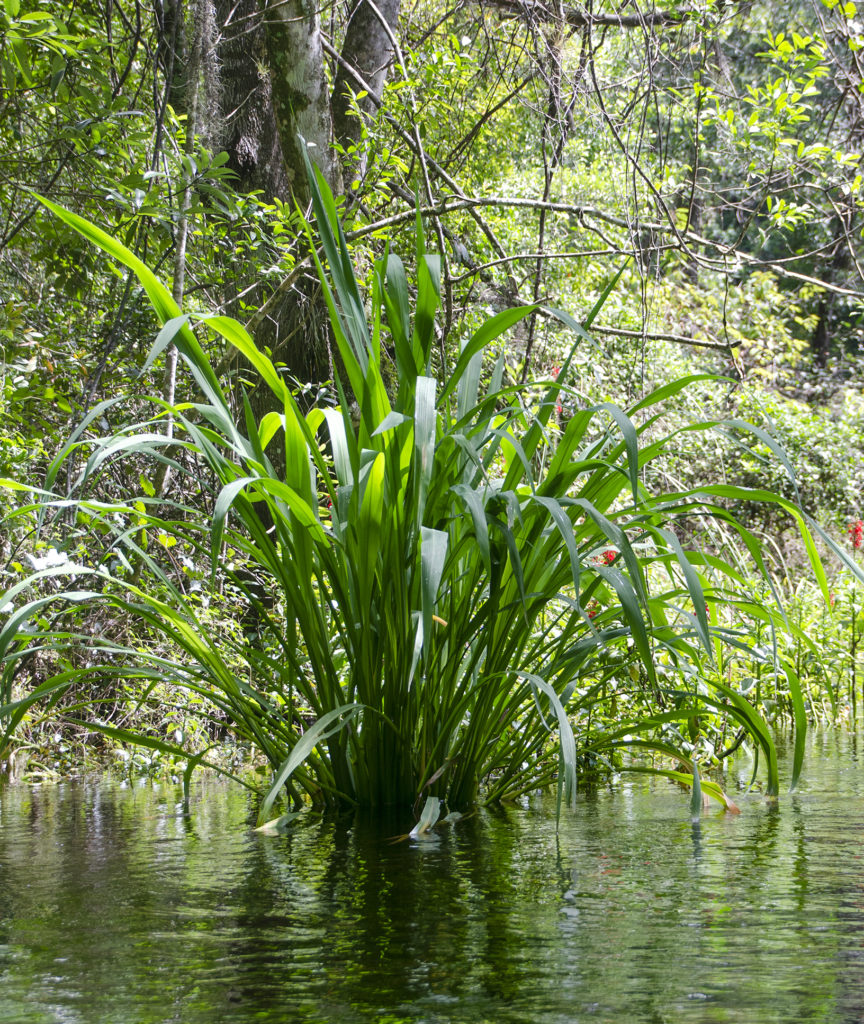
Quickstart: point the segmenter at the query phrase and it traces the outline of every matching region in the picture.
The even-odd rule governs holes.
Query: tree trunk
[[[263,12],[260,0],[218,0],[222,37],[220,48],[222,102],[226,123],[225,149],[229,154],[229,166],[238,176],[236,186],[240,192],[261,191],[266,202],[277,199],[290,205],[294,199],[304,208],[309,196],[298,135],[315,144],[309,155],[329,172],[328,180],[332,182],[333,157],[330,142],[330,117],[319,22],[315,6],[293,1]],[[284,364],[290,374],[303,383],[321,383],[332,376],[326,324],[326,310],[317,309],[317,282],[303,279],[261,323],[254,335],[259,347],[269,349],[275,362]],[[266,389],[257,389],[250,397],[256,415],[270,410]],[[247,302],[263,301],[265,296],[258,290],[247,294]],[[243,290],[249,282],[237,281],[237,291]]]
[[[341,167],[332,146],[333,126],[318,5],[314,0],[268,0],[262,12],[260,0],[217,0],[223,36],[220,48],[222,103],[227,123],[225,145],[240,191],[262,190],[265,200],[296,201],[304,211],[310,198],[303,155],[303,143],[336,195],[342,192]],[[256,330],[256,344],[270,349],[275,360],[302,383],[316,384],[333,378],[327,317],[317,280],[311,275],[300,280]],[[346,60],[378,91],[382,87],[391,62],[393,47],[389,33],[366,0],[358,0],[353,10],[343,51]],[[340,141],[345,145],[360,137],[361,125],[350,115],[349,84],[344,72],[339,72],[334,91],[334,111],[339,120]],[[397,27],[400,0],[381,0],[376,5],[393,32]],[[252,397],[256,413],[267,399],[261,394]]]
[[[222,30],[222,39],[219,50],[222,103],[226,124],[223,146],[229,156],[228,166],[237,174],[236,188],[241,192],[261,191],[268,202],[276,198],[288,203],[291,192],[272,100],[272,87],[266,67],[266,39],[258,0],[217,0],[217,12]]]
[[[309,198],[302,148],[304,140],[312,158],[335,193],[341,192],[340,169],[332,148],[332,125],[319,14],[315,0],[279,0],[266,8],[266,35],[271,74],[275,118],[282,145],[286,171],[293,196],[303,207]]]
[[[380,96],[393,59],[393,47],[391,38],[398,30],[400,0],[377,0],[375,6],[389,28],[388,32],[378,14],[366,0],[356,0],[351,12],[342,51],[342,58],[358,72],[374,93]],[[359,91],[357,84],[340,64],[337,71],[332,98],[333,122],[336,141],[346,150],[353,146],[360,148],[359,166],[354,171],[357,177],[362,177],[366,166],[365,147],[361,147],[363,123],[352,111],[352,96]],[[365,97],[358,102],[361,113],[371,118],[378,111],[369,97]]]

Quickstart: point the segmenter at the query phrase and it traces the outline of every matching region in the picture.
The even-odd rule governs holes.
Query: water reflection
[[[393,844],[389,838],[409,831],[411,820],[305,820],[286,836],[266,837],[251,832],[251,810],[242,791],[211,783],[199,787],[187,818],[177,790],[102,782],[39,788],[11,786],[0,791],[0,1021],[132,1024],[271,1021],[457,1024],[601,1021],[747,1022],[859,1021],[864,1007],[864,897],[860,771],[843,737],[816,736],[801,792],[776,804],[744,792],[740,817],[709,812],[691,823],[686,795],[664,784],[626,783],[616,792],[585,796],[556,833],[553,806],[545,800],[466,818],[426,839]],[[743,793],[749,782],[747,763],[738,764],[726,784]]]

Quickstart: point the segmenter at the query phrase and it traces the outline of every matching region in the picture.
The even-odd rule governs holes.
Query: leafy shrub
[[[776,751],[764,720],[715,668],[724,641],[740,647],[735,630],[722,626],[711,606],[747,609],[776,629],[782,616],[749,600],[738,568],[716,556],[683,550],[674,529],[677,518],[697,516],[725,524],[765,573],[760,545],[723,505],[741,499],[777,502],[797,520],[823,591],[826,583],[807,525],[793,504],[768,493],[721,485],[649,496],[640,482],[641,473],[675,438],[655,437],[658,410],[691,382],[687,378],[662,387],[626,412],[611,404],[586,405],[570,392],[574,413],[556,430],[555,415],[567,386],[568,362],[532,406],[530,389],[503,385],[500,357],[486,389],[479,388],[485,349],[534,307],[505,310],[478,327],[441,383],[432,376],[439,269],[418,225],[415,307],[401,260],[391,253],[377,264],[367,311],[326,183],[312,178],[317,236],[330,271],[318,266],[342,366],[339,407],[301,411],[282,378],[238,322],[219,315],[199,319],[243,354],[278,399],[281,409],[256,421],[247,402],[241,427],[191,327],[163,287],[135,256],[97,228],[52,204],[55,213],[137,274],[164,325],[149,360],[175,341],[205,401],[177,406],[175,437],[160,432],[161,400],[155,420],[94,442],[78,485],[84,490],[113,459],[123,454],[170,459],[186,488],[198,489],[208,478],[172,456],[183,449],[206,467],[217,491],[209,521],[156,495],[126,506],[87,504],[126,571],[89,570],[104,589],[99,598],[137,616],[181,653],[176,659],[139,652],[126,670],[156,681],[170,680],[207,701],[263,752],[275,770],[261,819],[285,785],[294,800],[379,807],[437,795],[455,807],[509,797],[557,779],[562,799],[576,790],[577,733],[596,710],[604,720],[602,739],[579,735],[585,750],[643,749],[675,758],[700,789],[693,746],[669,741],[672,726],[688,730],[712,716],[744,730],[766,757],[768,792],[778,788]],[[243,593],[258,625],[252,637],[214,636],[204,627],[189,596],[156,556],[138,543],[143,524],[200,552]],[[287,456],[284,477],[275,472],[266,449],[281,431]],[[793,678],[791,691],[799,735],[795,775],[803,752],[803,700]],[[86,443],[76,440],[54,461],[49,487],[65,462]],[[382,365],[391,356],[396,366],[396,395],[384,385]],[[585,330],[561,312],[555,314],[582,338]],[[98,645],[116,661],[118,650],[102,637]]]
[[[864,485],[864,446],[861,439],[860,422],[850,416],[838,417],[829,409],[814,408],[797,401],[766,392],[755,393],[749,388],[740,393],[737,403],[740,413],[769,432],[786,451],[796,470],[797,489],[803,507],[814,516],[823,510],[833,526],[844,529],[847,521],[859,511]],[[796,494],[787,475],[771,456],[771,451],[752,436],[740,450],[736,478],[746,486],[764,486],[793,498]],[[763,518],[768,513],[768,526],[776,529],[778,525],[771,508],[760,509]]]

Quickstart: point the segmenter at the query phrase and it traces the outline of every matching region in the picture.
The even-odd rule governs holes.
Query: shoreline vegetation
[[[33,563],[34,574],[7,593],[8,617],[3,631],[6,745],[27,714],[45,701],[55,720],[184,760],[184,788],[197,767],[208,766],[250,786],[261,796],[260,826],[284,798],[291,816],[305,807],[424,808],[418,827],[428,828],[441,810],[461,811],[549,786],[557,788],[559,811],[574,800],[580,772],[649,771],[691,786],[694,815],[707,797],[738,810],[708,773],[747,738],[768,797],[779,796],[777,752],[769,723],[774,708],[788,712],[795,731],[791,789],[802,769],[808,715],[801,660],[819,655],[812,637],[790,620],[759,540],[733,513],[743,502],[773,505],[795,520],[815,587],[828,607],[833,600],[815,538],[864,583],[856,561],[792,501],[770,491],[715,483],[659,493],[649,487],[651,463],[693,433],[753,434],[785,468],[795,488],[794,469],[770,434],[741,420],[683,422],[671,436],[657,433],[666,402],[708,375],[670,382],[625,410],[608,402],[589,404],[567,383],[570,364],[618,280],[613,278],[581,324],[562,311],[547,310],[576,340],[547,382],[507,385],[493,343],[539,308],[510,308],[481,323],[451,363],[436,351],[435,317],[441,305],[439,257],[428,253],[421,219],[416,219],[416,284],[392,251],[376,264],[367,296],[357,278],[332,193],[320,172],[306,162],[315,220],[305,226],[339,354],[338,404],[302,409],[282,377],[238,321],[221,315],[186,316],[160,281],[131,251],[90,223],[43,198],[54,215],[135,273],[162,325],[146,365],[175,347],[204,400],[172,406],[157,396],[145,400],[153,418],[100,438],[78,430],[53,461],[37,503],[15,514],[34,515],[53,536],[75,519],[80,563],[56,547]],[[157,691],[196,716],[203,734],[214,724],[259,751],[273,772],[269,783],[250,783],[189,744],[182,726],[168,739],[139,728],[133,709],[127,725],[104,720],[98,712],[133,678],[143,707]],[[257,420],[244,389],[240,422],[198,339],[210,333],[235,348],[270,391],[272,408]],[[184,495],[199,486],[209,512],[147,490],[136,501],[105,500],[99,489],[115,460],[135,456],[148,475],[171,471]],[[201,592],[188,592],[177,560],[209,559],[206,585],[232,587],[251,632],[217,635],[207,628]],[[17,665],[45,655],[67,665],[24,694],[13,690]],[[86,628],[96,617],[119,618],[151,643],[132,646]],[[703,537],[723,534],[724,548],[681,545],[695,519]],[[71,615],[84,619],[82,632],[56,626]],[[636,765],[626,755],[645,752],[660,764]],[[385,384],[383,353],[392,353],[394,377]],[[40,582],[63,586],[73,587],[34,597]],[[70,483],[63,497],[52,492],[62,474]],[[862,543],[854,523],[849,532],[854,554]],[[145,537],[155,531],[159,543],[152,554]],[[38,612],[47,626],[26,628]],[[114,403],[97,406],[87,425]],[[762,643],[747,642],[755,625]]]
[[[443,816],[549,789],[563,815],[579,787],[628,770],[657,772],[690,791],[694,818],[706,799],[732,813],[722,770],[742,747],[754,751],[753,784],[773,800],[802,773],[809,725],[858,723],[864,712],[864,176],[864,37],[854,2],[800,0],[790,5],[659,2],[648,14],[631,5],[463,4],[199,0],[60,5],[54,0],[1,0],[0,26],[0,766],[33,779],[106,758],[175,773],[187,792],[198,770],[234,776],[255,793],[262,827],[308,809],[409,807],[420,830]],[[788,730],[793,742],[787,766],[777,746]]]

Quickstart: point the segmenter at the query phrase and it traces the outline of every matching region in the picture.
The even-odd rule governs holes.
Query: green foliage
[[[210,522],[154,496],[130,505],[84,503],[126,570],[88,569],[95,586],[86,599],[110,603],[164,638],[182,657],[138,654],[133,672],[154,682],[169,680],[204,699],[263,752],[275,770],[262,818],[284,785],[294,799],[377,807],[435,796],[454,806],[509,797],[557,778],[560,799],[572,798],[580,755],[623,748],[675,758],[707,793],[724,796],[699,774],[695,747],[703,723],[735,723],[763,754],[769,794],[778,792],[777,758],[769,728],[755,707],[724,679],[724,648],[747,651],[732,616],[743,611],[776,631],[783,617],[747,595],[746,580],[732,561],[682,549],[673,524],[693,515],[725,525],[768,578],[759,543],[724,506],[738,500],[777,502],[796,520],[823,591],[825,579],[809,529],[793,504],[767,492],[715,484],[697,491],[647,494],[639,477],[672,439],[656,434],[658,410],[691,382],[686,379],[664,386],[625,412],[610,403],[579,403],[557,436],[553,428],[559,396],[567,392],[568,365],[532,399],[532,390],[503,385],[500,357],[485,390],[479,387],[485,349],[533,308],[507,310],[480,325],[441,384],[431,375],[439,290],[437,257],[427,254],[418,219],[414,310],[402,261],[391,253],[376,264],[368,310],[358,285],[332,197],[319,175],[313,186],[317,235],[330,273],[318,267],[346,380],[357,400],[356,419],[343,393],[340,408],[300,410],[284,381],[237,322],[219,315],[199,321],[240,351],[282,406],[256,423],[247,402],[241,430],[191,326],[154,275],[113,238],[54,205],[54,213],[138,274],[164,326],[149,359],[175,341],[205,400],[173,409],[179,435],[167,440],[155,420],[93,443],[78,486],[89,487],[117,456],[153,454],[201,481],[180,457],[192,453],[217,485]],[[256,624],[254,640],[214,637],[160,558],[141,546],[142,528],[204,554],[243,592]],[[787,671],[799,739],[794,774],[799,772],[805,724],[802,690]],[[266,449],[281,430],[287,455],[284,478],[275,472]],[[74,440],[51,466],[49,487],[66,461],[85,443]],[[397,389],[389,394],[381,373],[385,358],[395,360]],[[107,639],[97,645],[115,660],[122,652]],[[579,337],[586,332],[565,314],[556,313]],[[600,734],[589,733],[594,712],[604,721]],[[140,565],[158,585],[142,583]]]
[[[293,793],[366,800],[344,769],[378,730],[404,736],[411,794],[511,793],[557,773],[552,737],[561,732],[553,697],[519,670],[548,684],[576,729],[579,770],[618,763],[626,734],[676,749],[684,775],[700,779],[727,739],[728,698],[706,711],[714,683],[745,692],[765,720],[801,712],[790,665],[815,710],[816,660],[809,631],[753,612],[765,595],[737,559],[728,509],[799,568],[809,554],[789,533],[784,507],[741,491],[684,494],[705,480],[779,494],[835,528],[860,510],[860,411],[835,401],[841,374],[822,374],[818,393],[808,391],[808,348],[823,327],[826,351],[860,335],[855,276],[860,175],[854,121],[836,83],[857,81],[852,4],[829,4],[818,34],[802,8],[713,7],[650,36],[610,28],[593,52],[507,19],[505,33],[493,12],[426,10],[400,29],[405,63],[383,88],[383,114],[365,118],[364,138],[346,167],[353,197],[334,198],[353,247],[349,253],[331,224],[332,314],[361,421],[326,410],[301,416],[285,391],[284,352],[255,353],[240,324],[204,315],[215,303],[243,319],[300,260],[301,215],[272,196],[233,194],[225,156],[189,139],[178,82],[165,82],[158,34],[119,4],[48,12],[8,0],[0,34],[0,192],[10,213],[4,223],[0,475],[33,482],[73,420],[85,425],[48,477],[57,494],[76,478],[93,430],[110,435],[124,415],[139,424],[92,455],[83,480],[106,505],[51,510],[67,549],[117,577],[93,582],[137,606],[162,601],[130,646],[151,649],[154,694],[178,676],[170,658],[180,659],[193,702],[216,693],[212,728],[226,717],[278,767],[290,762]],[[514,323],[463,368],[458,356],[498,313],[537,293],[583,315],[626,260],[626,270],[595,327],[602,343],[578,347],[559,380],[519,389],[529,318]],[[426,172],[448,248],[439,267],[448,330],[432,356],[414,352],[415,323],[430,346],[437,273],[409,218],[366,235],[370,223],[394,214],[394,195],[427,201]],[[178,339],[204,399],[200,407],[179,406],[177,443],[166,445],[162,405],[92,405],[102,396],[155,391],[161,350]],[[600,459],[613,482],[592,505],[631,543],[634,565],[604,525],[572,507],[599,466],[546,486],[559,441],[564,462]],[[191,183],[186,324],[157,279],[173,258],[179,181]],[[512,695],[513,730],[480,723],[457,651],[501,647],[501,659],[474,653],[480,681]],[[256,419],[238,408],[225,340],[277,397],[278,414]],[[566,363],[573,336],[559,318],[537,319],[532,369]],[[415,378],[435,394],[431,469],[421,499]],[[466,696],[446,729],[428,729],[416,679]],[[621,413],[672,379],[720,372],[748,382],[736,396],[711,377]],[[303,525],[315,533],[314,572],[292,576],[282,566]],[[762,433],[729,428],[725,439],[685,429],[696,416],[718,418],[733,409]],[[168,459],[185,489],[182,505],[159,504],[154,488],[160,459]],[[436,595],[423,591],[425,530],[445,546]],[[681,560],[660,534],[668,516],[678,539],[721,556],[737,576],[692,553]],[[414,668],[404,723],[375,695]],[[74,206],[82,220],[34,217],[33,187]],[[249,606],[234,623],[212,618],[205,600],[224,590]],[[399,130],[409,109],[426,153],[457,182],[445,184]],[[189,648],[185,629],[162,627],[172,614],[203,635],[225,628],[223,643]],[[585,653],[573,675],[550,638],[569,632]],[[223,545],[211,585],[206,523],[216,509]],[[149,318],[144,282],[167,327],[146,360]],[[272,469],[282,435],[294,450],[293,485]],[[846,286],[842,299],[786,276],[797,270]],[[835,636],[810,596],[789,613]],[[594,560],[614,550],[629,604]],[[2,539],[8,558],[33,524],[25,512]],[[465,209],[460,199],[495,194],[526,203]],[[412,649],[407,668],[380,638],[389,631]],[[401,605],[381,585],[398,573],[409,575]],[[778,397],[777,391],[835,402],[821,411]],[[105,271],[81,231],[120,260]],[[548,187],[551,209],[541,234],[535,202]],[[297,513],[270,477],[306,502],[300,527]],[[693,599],[684,562],[696,572],[707,601]],[[306,736],[314,748],[303,764],[287,760]],[[387,234],[397,240],[405,265],[383,253]],[[562,531],[559,514],[574,526],[575,559]],[[831,676],[822,697],[834,709],[839,686]],[[342,429],[350,474],[336,461]],[[477,375],[476,416],[464,386]],[[560,570],[545,576],[533,548]],[[473,626],[453,626],[452,604]],[[562,95],[550,99],[550,67]],[[104,235],[85,226],[98,214]],[[787,448],[795,474],[776,455]]]
[[[747,388],[742,390],[737,397],[737,409],[742,416],[765,428],[782,446],[796,468],[797,488],[804,506],[812,514],[820,514],[836,529],[843,532],[849,519],[857,515],[864,490],[864,451],[861,440],[860,421],[848,415],[841,418],[830,410],[810,407],[801,402]],[[791,482],[774,460],[770,451],[754,437],[737,452],[735,472],[738,479],[748,486],[763,486],[793,496]],[[782,526],[767,508],[754,511],[776,537]]]

